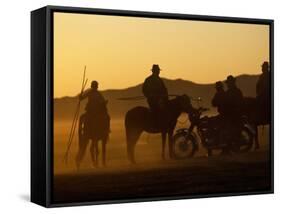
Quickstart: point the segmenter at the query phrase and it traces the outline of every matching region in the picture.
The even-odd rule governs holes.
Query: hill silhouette
[[[118,98],[125,97],[131,97],[138,96],[142,95],[142,84],[138,84],[138,85],[124,89],[117,89],[107,90],[101,91],[104,96],[108,101],[108,107],[111,117],[123,118],[128,110],[133,107],[139,105],[143,106],[147,106],[146,99],[140,100],[126,101],[118,100]],[[201,105],[205,107],[211,108],[211,100],[214,95],[215,91],[214,87],[214,83],[210,84],[199,84],[189,81],[180,79],[172,80],[163,78],[165,84],[168,89],[169,94],[180,94],[178,95],[186,94],[194,98],[201,97],[202,99]],[[73,97],[54,98],[54,119],[72,120],[78,100],[78,95]],[[255,96],[255,89],[258,75],[241,75],[237,77],[237,83],[238,87],[242,90],[244,96]],[[83,101],[81,111],[82,112],[87,101]],[[193,104],[196,106],[196,103]]]

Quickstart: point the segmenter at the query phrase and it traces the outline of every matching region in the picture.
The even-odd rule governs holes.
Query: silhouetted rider
[[[153,64],[152,69],[151,68],[153,74],[146,78],[143,84],[142,90],[144,95],[147,99],[148,104],[158,123],[159,121],[160,115],[164,114],[164,112],[168,99],[168,92],[166,87],[163,81],[159,76],[161,70],[158,64]]]
[[[159,65],[155,64],[152,67],[152,75],[151,75],[145,79],[142,89],[144,95],[147,99],[147,101],[152,112],[156,111],[160,108],[164,106],[168,100],[168,94],[166,86],[164,84],[163,80],[159,77],[160,71]]]
[[[102,94],[98,91],[98,82],[96,81],[92,81],[91,86],[91,88],[86,91],[82,94],[80,95],[79,99],[82,100],[86,98],[88,98],[88,102],[85,108],[86,113],[83,115],[85,118],[85,124],[86,132],[89,131],[91,132],[100,127],[97,126],[102,126],[103,130],[108,131],[109,131],[109,123],[110,119],[109,115],[107,111],[107,107],[106,106],[107,102],[104,98]]]

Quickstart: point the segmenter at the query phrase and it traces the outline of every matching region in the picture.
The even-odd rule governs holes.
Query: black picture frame
[[[45,207],[52,207],[84,205],[88,205],[110,203],[137,202],[177,199],[200,198],[243,195],[254,194],[265,194],[274,192],[274,134],[274,83],[273,79],[274,73],[274,21],[267,19],[259,19],[213,16],[195,15],[164,13],[136,11],[115,10],[72,7],[52,6],[47,6],[31,12],[31,201]],[[238,23],[270,25],[270,51],[271,85],[271,112],[270,145],[270,156],[271,188],[264,191],[256,191],[236,193],[210,194],[186,196],[151,198],[139,198],[122,200],[90,201],[76,203],[53,203],[52,198],[53,160],[53,12],[105,15],[115,16],[138,17],[184,20],[209,21],[215,22]]]

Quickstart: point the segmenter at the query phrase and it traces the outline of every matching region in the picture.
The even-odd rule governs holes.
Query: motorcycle
[[[184,159],[188,158],[193,157],[195,153],[199,150],[199,141],[201,144],[208,152],[208,156],[212,156],[213,150],[221,150],[222,152],[227,151],[235,153],[244,153],[249,151],[252,147],[254,142],[254,138],[255,132],[252,126],[248,122],[246,117],[241,117],[241,126],[238,131],[238,136],[229,131],[219,123],[219,117],[202,116],[203,113],[210,109],[200,107],[193,113],[188,115],[191,123],[188,128],[184,128],[178,129],[173,137],[173,151],[175,159]],[[197,135],[194,131],[195,127],[197,130]]]

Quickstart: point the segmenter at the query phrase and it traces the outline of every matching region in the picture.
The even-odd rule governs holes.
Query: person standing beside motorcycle
[[[256,87],[256,93],[258,109],[258,113],[260,118],[260,123],[265,124],[269,121],[270,117],[270,69],[269,62],[265,61],[262,65],[262,73],[259,77]]]
[[[243,95],[241,91],[237,86],[236,83],[236,79],[231,75],[229,75],[226,81],[227,89],[225,93],[225,113],[228,118],[231,118],[236,119],[240,117],[242,113],[243,105]]]
[[[225,112],[225,92],[223,84],[221,81],[217,81],[219,82],[216,82],[215,86],[216,92],[212,100],[212,106],[217,108],[217,110],[219,114],[219,115],[224,116]]]
[[[224,111],[225,109],[225,116],[226,126],[227,132],[231,134],[229,135],[230,139],[235,139],[239,136],[242,124],[242,120],[243,102],[243,95],[241,91],[237,86],[236,83],[236,79],[231,75],[229,75],[226,81],[227,89],[225,93],[225,106]]]
[[[226,94],[225,92],[223,83],[220,81],[219,81],[215,83],[215,86],[216,92],[212,100],[212,106],[217,108],[217,110],[219,114],[213,117],[212,118],[213,124],[214,122],[213,126],[218,127],[219,127],[219,137],[217,142],[215,143],[223,143],[224,139],[224,133],[223,129],[225,126],[225,98]],[[212,155],[212,151],[210,149],[208,152],[208,155]]]

